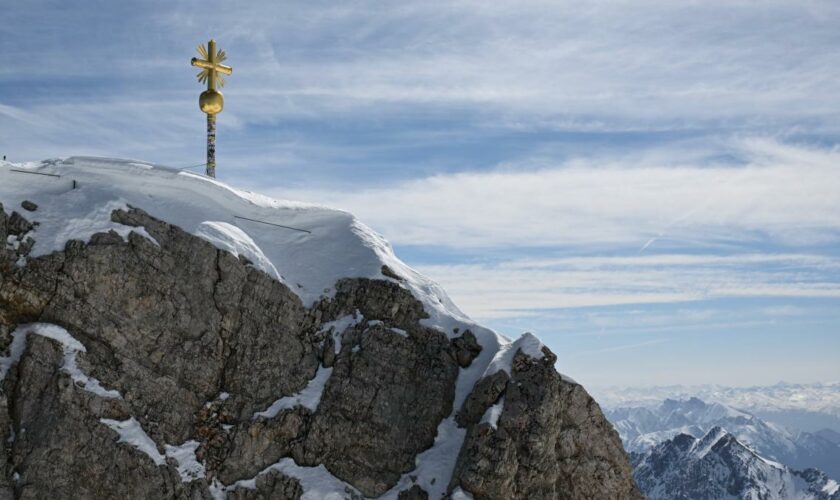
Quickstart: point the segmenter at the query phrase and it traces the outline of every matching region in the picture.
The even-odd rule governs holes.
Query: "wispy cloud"
[[[487,132],[550,130],[590,133],[652,131],[752,131],[815,134],[838,133],[835,117],[840,113],[840,68],[834,48],[840,43],[840,7],[832,2],[674,2],[642,1],[550,2],[544,1],[454,2],[413,0],[391,3],[368,1],[349,3],[256,1],[245,5],[216,1],[180,1],[141,9],[122,3],[63,6],[38,0],[17,3],[4,11],[0,49],[6,59],[0,70],[0,104],[33,111],[32,107],[71,103],[96,103],[98,109],[53,109],[52,119],[74,125],[78,143],[99,144],[97,126],[111,130],[114,139],[104,143],[110,154],[131,156],[145,151],[133,138],[152,128],[185,144],[153,159],[179,159],[201,151],[188,140],[202,131],[193,96],[198,92],[187,62],[196,44],[214,35],[228,49],[234,69],[223,127],[241,127],[229,132],[240,140],[255,126],[272,128],[277,133],[261,135],[253,147],[266,148],[300,122],[335,127],[349,134],[361,127],[421,128],[430,121],[486,137]],[[61,154],[54,135],[39,134],[36,126],[17,123],[23,132],[3,146],[50,155]],[[165,117],[185,114],[199,122],[195,129],[168,123]],[[306,134],[308,144],[332,145],[321,129]],[[145,105],[175,95],[165,107]],[[299,166],[319,161],[315,155],[302,157]],[[430,147],[445,147],[445,137]],[[228,157],[233,164],[248,155]]]
[[[500,170],[442,175],[385,186],[351,191],[274,191],[279,195],[320,201],[351,210],[398,244],[461,247],[583,247],[609,246],[649,248],[652,237],[659,240],[654,247],[699,247],[723,244],[750,244],[768,242],[796,247],[839,241],[840,232],[840,153],[833,150],[785,145],[769,140],[744,140],[733,143],[731,151],[739,156],[740,165],[717,165],[712,161],[681,164],[679,150],[669,149],[670,164],[650,164],[643,158],[574,160],[554,167],[516,169],[511,166]]]
[[[440,281],[464,311],[480,319],[516,317],[542,310],[638,304],[662,304],[733,298],[782,297],[840,298],[840,258],[793,254],[775,255],[752,254],[723,256],[657,255],[638,257],[614,257],[541,259],[521,258],[484,264],[452,264],[419,266],[422,272]]]
[[[690,3],[603,1],[589,3],[528,1],[476,2],[409,2],[387,5],[375,1],[336,6],[263,3],[252,9],[220,5],[223,36],[253,47],[245,63],[259,68],[262,80],[245,79],[246,87],[272,79],[275,94],[320,104],[325,111],[398,102],[430,104],[473,104],[491,110],[530,116],[576,116],[578,122],[661,122],[691,121],[788,122],[791,116],[829,117],[837,70],[831,55],[818,49],[840,41],[833,24],[840,10],[829,2],[712,2]],[[186,8],[173,12],[171,24],[181,26],[187,17],[203,23],[198,14]]]

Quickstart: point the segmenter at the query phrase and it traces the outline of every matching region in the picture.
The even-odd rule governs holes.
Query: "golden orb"
[[[224,104],[224,99],[222,93],[214,89],[204,91],[200,94],[199,105],[202,112],[209,114],[216,114],[222,111]]]

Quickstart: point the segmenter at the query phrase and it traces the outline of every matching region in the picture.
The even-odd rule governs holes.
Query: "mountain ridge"
[[[632,454],[635,479],[650,500],[715,499],[730,498],[734,499],[759,498],[766,500],[840,500],[840,486],[824,473],[815,469],[797,471],[763,457],[720,427],[714,427],[699,439],[687,434],[680,434],[649,449],[645,452]]]
[[[736,409],[720,403],[707,403],[693,397],[682,401],[667,399],[658,406],[615,408],[605,410],[606,414],[621,435],[623,444],[628,452],[643,452],[661,442],[682,433],[699,438],[715,427],[722,427],[735,436],[743,443],[757,450],[763,455],[797,469],[816,468],[824,471],[833,477],[840,477],[840,445],[816,433],[802,432],[791,432],[781,426],[767,422],[749,412]]]

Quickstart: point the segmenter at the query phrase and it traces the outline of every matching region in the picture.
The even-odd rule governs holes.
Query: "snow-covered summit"
[[[94,488],[104,497],[156,497],[149,491],[172,491],[166,498],[235,498],[251,489],[268,498],[345,498],[348,494],[385,499],[479,495],[487,498],[549,497],[565,491],[582,498],[639,497],[626,455],[595,404],[582,387],[555,372],[555,358],[535,336],[526,333],[513,342],[471,321],[454,306],[440,287],[402,263],[385,240],[347,213],[315,205],[273,200],[201,176],[141,162],[95,158],[74,158],[29,164],[0,163],[0,232],[6,248],[0,253],[0,336],[12,347],[2,364],[9,373],[3,408],[21,408],[12,425],[0,427],[0,439],[13,443],[10,458],[26,496],[56,495],[75,498]],[[49,451],[60,457],[54,461],[25,461]],[[0,476],[0,496],[18,480]],[[614,473],[603,478],[604,463]]]
[[[36,243],[29,256],[35,257],[63,249],[69,239],[87,240],[94,233],[113,230],[125,236],[131,231],[143,233],[141,228],[128,227],[112,221],[110,215],[113,210],[133,206],[210,242],[220,248],[245,257],[257,267],[287,285],[308,307],[324,296],[334,295],[336,282],[343,278],[393,279],[393,275],[421,301],[430,317],[425,324],[450,334],[454,328],[478,330],[479,342],[493,349],[509,344],[509,340],[479,327],[458,308],[438,284],[415,271],[396,257],[389,242],[348,212],[310,203],[275,199],[256,193],[237,189],[217,180],[190,172],[136,160],[93,157],[72,157],[25,163],[0,162],[0,203],[16,208],[26,199],[38,204],[38,226],[31,235]]]
[[[274,199],[234,188],[222,182],[194,173],[132,160],[85,157],[72,157],[68,159],[19,164],[0,161],[0,202],[16,208],[24,199],[38,203],[39,226],[32,235],[36,242],[31,255],[35,257],[59,250],[71,239],[85,240],[94,233],[112,229],[122,233],[135,230],[110,221],[111,210],[129,205],[139,207],[154,217],[164,220],[236,254],[245,256],[256,266],[288,285],[307,306],[334,291],[333,286],[339,278],[384,278],[381,266],[386,265],[406,280],[406,285],[430,307],[456,319],[467,320],[439,286],[414,271],[396,258],[388,241],[346,212],[312,204]]]
[[[95,233],[113,230],[124,236],[133,231],[153,239],[140,228],[125,226],[111,220],[111,212],[119,208],[135,207],[210,242],[219,248],[247,258],[253,265],[287,285],[308,306],[335,293],[335,284],[342,278],[393,279],[408,289],[423,305],[429,317],[422,322],[451,336],[457,331],[471,330],[485,351],[489,372],[508,369],[514,353],[520,350],[536,358],[542,357],[542,343],[531,334],[526,334],[515,343],[507,338],[477,324],[463,313],[436,282],[422,275],[397,258],[389,242],[348,212],[310,203],[275,199],[256,193],[235,188],[215,179],[187,171],[137,160],[94,157],[72,157],[25,163],[0,162],[0,202],[9,207],[18,207],[25,199],[38,204],[38,225],[30,236],[36,241],[29,257],[36,257],[62,250],[69,239],[86,240]],[[469,388],[465,387],[458,393],[464,398]]]

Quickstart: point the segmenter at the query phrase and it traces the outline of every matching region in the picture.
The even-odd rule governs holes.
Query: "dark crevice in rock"
[[[221,254],[221,250],[217,250],[215,261],[216,278],[213,285],[213,291],[212,296],[215,308],[219,314],[220,320],[218,331],[219,331],[219,341],[221,345],[221,351],[224,360],[219,370],[216,394],[223,392],[225,385],[225,367],[230,357],[232,349],[228,342],[228,338],[225,334],[224,328],[225,312],[220,306],[218,297],[220,284],[222,280],[222,272],[220,264]]]
[[[465,400],[461,408],[456,416],[456,421],[460,427],[467,427],[478,423],[488,408],[497,403],[504,393],[510,379],[509,375],[504,371],[499,371],[491,375],[484,377],[478,381],[473,389]]]
[[[404,281],[404,278],[394,272],[390,267],[386,265],[381,265],[381,273],[387,277],[401,282]]]
[[[452,339],[452,346],[455,358],[461,368],[465,368],[469,367],[474,359],[480,354],[482,347],[479,345],[475,336],[470,330],[465,330],[463,334],[459,337]]]

